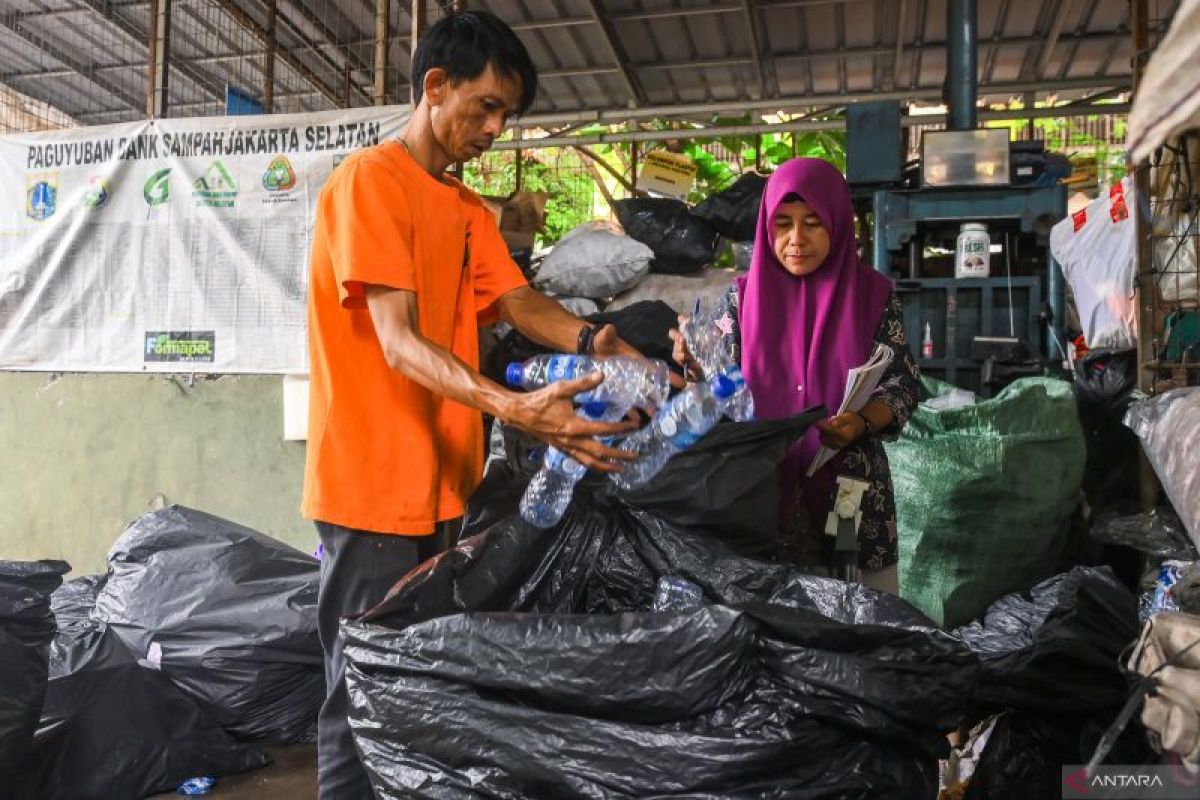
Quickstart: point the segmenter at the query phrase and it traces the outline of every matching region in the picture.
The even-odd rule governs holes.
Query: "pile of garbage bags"
[[[344,624],[352,727],[374,788],[380,798],[561,797],[935,797],[938,789],[938,760],[949,753],[945,734],[994,713],[1011,712],[1073,744],[1063,764],[1087,760],[1088,730],[1105,726],[1126,698],[1117,657],[1136,635],[1134,598],[1105,571],[1081,568],[1000,603],[970,628],[947,633],[902,599],[735,553],[716,537],[673,524],[618,497],[597,492],[577,497],[560,526],[541,531],[512,515],[407,575],[374,610]],[[651,611],[658,585],[665,579],[689,581],[702,593],[702,603],[667,611]],[[1022,785],[1007,782],[1010,798]]]
[[[139,797],[171,790],[190,777],[227,775],[265,765],[268,760],[257,744],[303,741],[314,736],[317,710],[324,696],[322,654],[315,630],[319,562],[265,535],[202,512],[176,506],[149,513],[132,523],[109,551],[109,572],[59,584],[69,566],[62,562],[0,563],[0,685],[17,701],[0,706],[0,783],[15,800],[104,800]]]
[[[1200,387],[1188,387],[1174,390],[1131,404],[1124,421],[1137,434],[1170,502],[1178,513],[1194,544],[1200,549],[1200,470],[1197,466],[1195,443],[1200,440]]]

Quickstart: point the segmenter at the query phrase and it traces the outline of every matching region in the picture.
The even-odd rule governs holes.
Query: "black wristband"
[[[596,329],[590,325],[585,324],[580,330],[577,342],[577,354],[582,355],[591,355],[594,351],[594,341]]]

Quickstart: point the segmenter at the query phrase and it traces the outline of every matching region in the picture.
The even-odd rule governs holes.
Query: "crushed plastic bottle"
[[[216,779],[212,777],[193,777],[182,782],[177,789],[177,793],[181,795],[192,796],[198,796],[208,794],[216,783]]]
[[[656,475],[673,455],[692,446],[717,424],[730,403],[739,392],[745,393],[745,383],[740,371],[735,367],[728,367],[708,380],[692,384],[669,401],[656,415],[650,424],[630,436],[621,443],[620,449],[639,453],[638,459],[627,465],[623,471],[612,475],[612,480],[623,489],[630,489],[644,484]]]
[[[674,611],[678,612],[687,611],[703,605],[703,593],[699,586],[681,577],[663,575],[658,581],[652,606],[652,610],[656,612]]]
[[[520,504],[520,512],[524,520],[535,527],[550,528],[561,520],[569,505],[576,485],[586,471],[586,466],[551,446],[546,451],[541,469],[534,475],[527,487]],[[581,417],[594,421],[616,422],[622,419],[630,408],[593,402],[584,404],[578,412]]]
[[[618,356],[602,358],[595,358],[587,356],[554,354],[537,356],[522,363],[516,362],[507,365],[506,378],[510,384],[527,389],[537,389],[558,381],[577,379],[597,371],[604,375],[604,381],[594,389],[576,396],[579,403],[602,403],[627,407],[659,406],[666,402],[670,390],[668,366],[663,361]]]
[[[685,317],[680,326],[680,332],[684,338],[688,351],[700,366],[705,380],[732,369],[738,368],[726,334],[731,328],[732,320],[726,318],[728,311],[719,303],[714,303],[706,308],[698,297],[693,313]],[[726,404],[725,413],[735,421],[744,422],[754,420],[755,410],[751,393],[747,390],[740,392]]]

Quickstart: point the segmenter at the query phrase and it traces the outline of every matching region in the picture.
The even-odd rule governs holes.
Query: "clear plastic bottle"
[[[506,377],[510,384],[527,389],[537,389],[558,381],[578,379],[594,372],[600,372],[605,380],[592,391],[582,393],[575,398],[579,403],[602,403],[630,408],[650,405],[657,407],[665,403],[669,393],[669,369],[663,361],[618,356],[601,358],[577,355],[538,355],[522,363],[515,362],[508,365]]]
[[[688,351],[700,366],[705,377],[710,378],[719,373],[737,369],[737,365],[728,344],[728,337],[724,334],[730,321],[722,319],[728,312],[718,303],[713,303],[706,309],[698,298],[693,313],[686,317],[679,327]],[[748,390],[739,390],[726,406],[724,412],[734,421],[744,422],[753,420],[755,412],[752,396]]]
[[[575,486],[586,472],[586,466],[551,446],[546,451],[541,468],[530,481],[520,503],[520,513],[525,521],[538,528],[550,528],[560,521],[571,501]],[[617,421],[623,418],[628,411],[628,407],[611,406],[600,403],[586,403],[579,410],[579,416],[592,421]]]
[[[745,392],[745,385],[740,372],[736,367],[729,367],[708,380],[692,384],[659,410],[649,425],[629,437],[620,445],[620,449],[639,453],[639,459],[625,466],[623,472],[612,474],[612,480],[623,489],[630,489],[644,484],[657,474],[674,454],[692,446],[717,424],[732,399],[741,391]]]

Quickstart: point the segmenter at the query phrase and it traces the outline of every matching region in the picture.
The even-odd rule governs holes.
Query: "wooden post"
[[[411,41],[411,52],[415,55],[416,48],[426,26],[426,0],[412,0],[411,13],[412,20]]]
[[[637,187],[638,169],[639,144],[636,140],[631,143],[631,196],[636,197],[638,193]]]
[[[149,82],[148,86],[146,116],[153,118],[161,118],[166,116],[167,109],[169,65],[168,61],[171,0],[151,0],[149,23],[148,60],[149,64]]]
[[[277,42],[276,33],[277,11],[277,0],[267,0],[266,43],[267,48],[264,62],[263,77],[263,111],[267,114],[273,113],[273,98]]]
[[[390,8],[391,0],[376,0],[375,16],[374,75],[373,101],[375,105],[384,105],[387,101],[387,61],[390,25]]]
[[[515,151],[516,162],[515,165],[515,183],[514,192],[522,192],[523,166],[523,150],[518,147]]]

